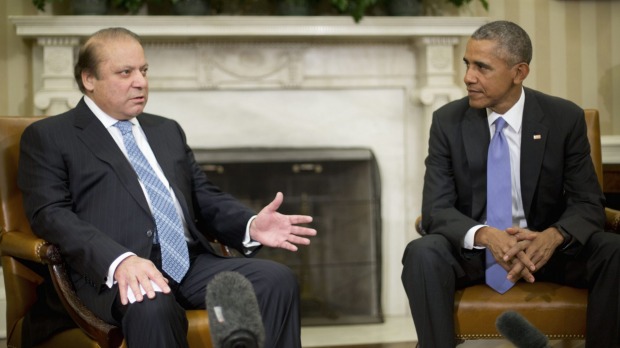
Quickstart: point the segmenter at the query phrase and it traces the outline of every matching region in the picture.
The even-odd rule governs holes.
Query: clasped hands
[[[297,245],[310,245],[310,237],[316,235],[316,230],[298,225],[312,222],[312,217],[304,215],[285,215],[277,212],[283,201],[283,194],[278,192],[274,200],[262,209],[251,223],[249,232],[252,239],[266,246],[295,251],[299,250]],[[171,289],[168,285],[168,281],[150,260],[133,255],[126,258],[119,264],[114,273],[114,277],[119,287],[120,298],[123,305],[132,302],[129,297],[135,297],[135,301],[141,302],[145,296],[151,299],[155,297],[157,292],[169,293]]]
[[[502,231],[490,226],[485,226],[476,233],[475,240],[475,245],[479,245],[484,246],[490,250],[496,260],[508,273],[507,277],[510,281],[515,282],[522,278],[531,283],[535,282],[534,273],[545,265],[551,257],[558,246],[562,244],[563,237],[556,227],[551,227],[541,232],[534,232],[527,229],[512,227]]]

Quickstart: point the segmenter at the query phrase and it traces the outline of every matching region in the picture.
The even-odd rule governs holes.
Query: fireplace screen
[[[380,182],[377,164],[371,151],[367,149],[251,149],[194,150],[197,161],[206,172],[211,181],[258,212],[275,197],[276,192],[281,191],[284,195],[284,202],[279,211],[285,214],[304,214],[314,216],[312,227],[319,231],[309,247],[301,247],[297,253],[277,249],[263,248],[256,257],[271,259],[287,265],[296,273],[300,284],[302,325],[315,325],[374,323],[383,321],[381,306],[381,243]]]

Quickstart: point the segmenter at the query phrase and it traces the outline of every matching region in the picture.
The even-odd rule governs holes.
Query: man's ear
[[[522,62],[523,63],[519,63],[515,66],[516,72],[514,79],[514,83],[517,84],[522,84],[523,82],[529,74],[530,69],[529,68],[529,64]]]
[[[81,72],[81,76],[82,82],[86,90],[86,91],[91,92],[94,90],[94,80],[97,78],[89,71],[85,70]]]

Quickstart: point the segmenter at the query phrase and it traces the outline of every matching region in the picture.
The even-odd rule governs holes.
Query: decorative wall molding
[[[468,35],[488,20],[483,17],[365,17],[360,23],[356,23],[348,16],[271,17],[267,16],[11,16],[10,20],[16,25],[17,35],[22,37],[71,36],[82,37],[87,36],[102,28],[122,25],[144,37],[193,38],[215,37],[222,38],[298,38],[302,37],[329,38],[345,37],[350,38],[404,38],[426,36],[457,36]]]

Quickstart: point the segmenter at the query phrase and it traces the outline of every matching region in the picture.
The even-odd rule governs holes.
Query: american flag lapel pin
[[[533,137],[534,140],[538,140],[542,139],[542,138],[541,134],[534,134]]]

